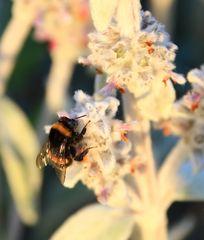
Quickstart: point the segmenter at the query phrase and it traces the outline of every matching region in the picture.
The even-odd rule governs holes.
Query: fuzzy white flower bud
[[[83,150],[89,148],[88,152],[82,161],[72,161],[71,165],[66,168],[65,179],[63,185],[70,188],[74,187],[77,182],[81,180],[88,187],[94,191],[98,198],[98,200],[110,206],[124,207],[128,207],[129,191],[123,178],[126,174],[131,174],[131,165],[130,156],[131,144],[126,135],[127,131],[134,130],[136,122],[128,123],[124,123],[120,120],[114,120],[115,115],[119,105],[119,101],[113,97],[106,97],[97,101],[92,97],[79,90],[75,93],[74,98],[76,102],[75,108],[72,109],[69,114],[65,112],[58,112],[59,117],[77,118],[78,123],[77,132],[81,132],[85,125],[86,127],[86,131],[83,137],[75,147],[77,151],[81,148]]]
[[[200,159],[201,154],[204,158],[204,152],[203,148],[204,144],[204,122],[203,124],[204,116],[204,65],[202,65],[200,69],[194,69],[189,72],[187,76],[188,79],[192,85],[192,89],[178,101],[174,104],[171,117],[167,121],[163,121],[160,125],[164,130],[164,134],[174,134],[179,136],[183,138],[186,145],[188,145],[189,151],[191,154],[191,160],[192,158],[196,164],[198,159]]]
[[[180,75],[173,72],[174,66],[173,62],[175,58],[175,52],[178,47],[169,40],[169,35],[164,31],[164,26],[158,23],[155,18],[153,18],[149,12],[142,12],[142,17],[141,30],[136,32],[132,35],[127,37],[122,36],[120,29],[116,23],[112,23],[105,31],[92,33],[89,36],[90,40],[89,45],[91,52],[87,59],[81,62],[95,65],[96,68],[107,74],[107,80],[108,84],[113,85],[122,92],[124,92],[126,88],[138,100],[136,107],[144,118],[156,121],[162,118],[168,118],[173,103],[175,99],[175,92],[171,80],[181,84],[185,83],[185,79]],[[155,106],[151,105],[155,102]]]

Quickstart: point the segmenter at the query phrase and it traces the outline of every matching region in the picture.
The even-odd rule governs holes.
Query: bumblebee
[[[82,147],[82,152],[80,145],[83,145],[82,141],[86,132],[87,125],[90,121],[84,126],[80,133],[77,131],[78,123],[79,125],[78,118],[84,117],[82,116],[74,119],[63,116],[64,117],[59,117],[58,121],[54,123],[51,127],[47,141],[46,141],[36,159],[36,163],[37,167],[41,169],[49,164],[54,168],[62,184],[64,183],[65,178],[66,168],[70,166],[73,161],[82,161],[88,153],[88,151],[92,148]]]

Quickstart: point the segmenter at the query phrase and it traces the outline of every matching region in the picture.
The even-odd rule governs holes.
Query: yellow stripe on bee
[[[72,134],[70,130],[66,128],[60,123],[56,122],[58,123],[54,123],[52,126],[52,128],[57,130],[63,135],[66,137],[72,137]]]

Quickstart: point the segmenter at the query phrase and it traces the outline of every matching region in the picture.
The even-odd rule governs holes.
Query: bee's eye
[[[73,127],[77,127],[78,125],[78,121],[74,119],[72,119],[71,124]]]
[[[60,118],[58,121],[60,122],[66,127],[70,129],[76,128],[78,125],[78,121],[75,119],[71,119],[64,117]]]
[[[70,120],[66,121],[65,126],[67,126],[67,127],[72,129],[77,127],[78,125],[78,121],[74,119],[68,119]]]

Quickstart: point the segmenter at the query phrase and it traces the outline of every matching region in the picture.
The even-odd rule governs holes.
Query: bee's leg
[[[73,142],[77,142],[83,139],[83,137],[86,132],[86,129],[87,125],[92,121],[89,120],[85,125],[79,134],[75,137],[75,141]]]
[[[77,161],[83,161],[85,156],[86,156],[89,150],[89,148],[86,149],[82,152],[74,157],[74,160]]]
[[[73,158],[75,159],[73,160],[78,161],[83,161],[85,157],[88,153],[89,150],[95,147],[90,147],[88,148],[87,148]]]
[[[76,149],[72,146],[70,146],[69,150],[71,154],[72,157],[74,158],[76,155]]]
[[[89,120],[85,125],[82,130],[80,134],[81,135],[83,136],[86,132],[86,129],[87,125],[92,121]]]

